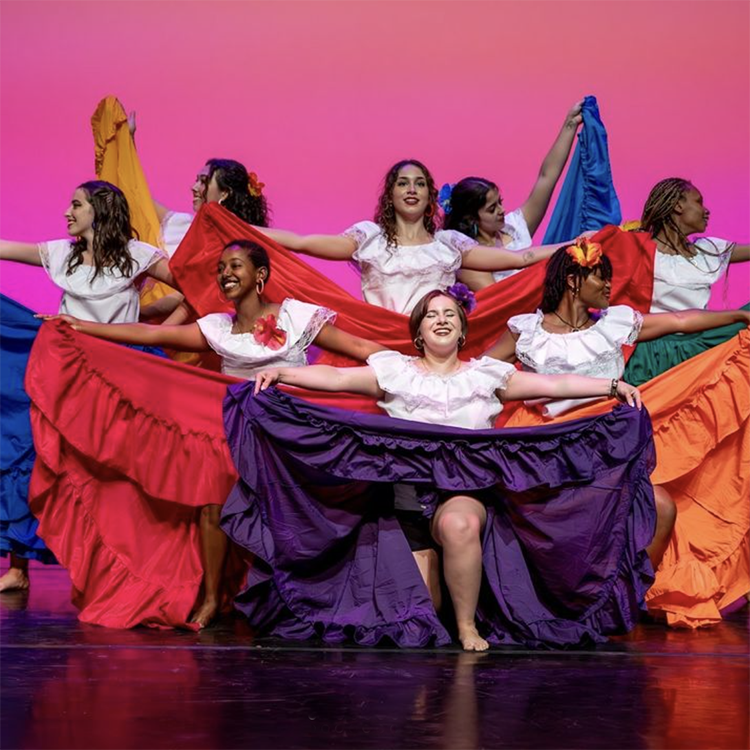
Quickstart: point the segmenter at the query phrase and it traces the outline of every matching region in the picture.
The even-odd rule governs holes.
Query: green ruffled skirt
[[[638,386],[659,375],[669,369],[695,356],[728,340],[746,327],[743,323],[736,323],[697,333],[687,334],[671,334],[649,341],[638,343],[625,368],[623,379],[631,385]],[[750,302],[740,309],[750,310]]]

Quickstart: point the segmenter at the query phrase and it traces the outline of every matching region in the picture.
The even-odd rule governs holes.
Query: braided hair
[[[123,277],[131,277],[135,264],[128,247],[128,242],[137,234],[131,225],[129,207],[126,197],[121,190],[109,182],[94,180],[80,184],[77,188],[83,191],[94,212],[94,233],[92,247],[94,272],[91,282],[106,270],[117,269]],[[84,253],[87,249],[87,240],[80,236],[72,245],[72,251],[68,259],[66,275],[70,275],[83,263]]]
[[[675,231],[686,249],[690,244],[687,238],[678,227],[672,216],[674,209],[679,202],[694,187],[690,181],[682,178],[667,178],[656,184],[650,192],[643,209],[640,231],[647,231],[654,237],[663,230],[668,228]]]
[[[479,211],[486,203],[488,193],[492,190],[499,191],[498,185],[484,178],[474,177],[467,177],[455,184],[450,194],[450,212],[445,214],[443,220],[443,228],[458,231],[474,239],[478,237]]]
[[[598,273],[604,281],[610,281],[613,275],[613,268],[610,260],[606,255],[602,255],[599,263],[592,267],[583,267],[574,260],[567,251],[572,244],[560,248],[551,256],[547,264],[541,306],[542,313],[551,313],[557,310],[568,288],[568,278],[573,276],[574,290],[578,290],[585,279],[593,272]]]
[[[423,223],[426,231],[433,236],[437,228],[436,219],[438,208],[437,200],[438,192],[432,175],[423,163],[414,159],[407,159],[398,162],[391,167],[385,176],[375,215],[374,220],[381,228],[385,236],[387,247],[394,247],[398,244],[396,234],[396,216],[392,196],[393,190],[401,169],[408,166],[414,166],[421,170],[427,183],[429,204],[423,218]]]
[[[222,205],[228,210],[244,221],[250,224],[263,227],[268,227],[268,206],[264,195],[252,195],[250,191],[249,174],[244,165],[234,160],[211,158],[206,163],[208,170],[205,183],[207,186],[215,175],[218,188],[228,194],[222,201]]]

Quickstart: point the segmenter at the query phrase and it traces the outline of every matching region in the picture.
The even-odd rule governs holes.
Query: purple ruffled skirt
[[[225,429],[240,478],[223,508],[222,527],[232,540],[256,556],[245,587],[235,604],[258,630],[291,640],[319,637],[329,642],[351,641],[372,646],[384,639],[403,647],[442,645],[452,640],[434,610],[406,540],[393,514],[391,486],[396,481],[415,485],[429,516],[445,493],[480,492],[489,514],[483,540],[484,575],[477,616],[479,627],[491,643],[544,647],[565,647],[603,642],[608,634],[628,632],[636,622],[654,575],[645,550],[653,536],[656,519],[650,475],[655,460],[650,420],[647,413],[623,406],[607,414],[546,427],[472,431],[316,406],[273,388],[253,397],[253,382],[230,386],[224,405]]]

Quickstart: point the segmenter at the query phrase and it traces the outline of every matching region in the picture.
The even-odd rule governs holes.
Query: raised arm
[[[539,398],[562,399],[570,399],[594,397],[616,397],[620,400],[641,409],[641,398],[638,389],[618,379],[614,380],[573,375],[545,375],[527,372],[516,372],[510,377],[506,389],[500,392],[504,400],[530,400]]]
[[[322,365],[313,365],[305,367],[271,369],[263,371],[256,376],[255,394],[276,383],[281,383],[321,391],[346,391],[376,397],[382,397],[382,392],[378,385],[374,371],[369,366],[353,368],[339,368]]]
[[[64,320],[75,330],[97,337],[120,343],[135,344],[146,346],[162,346],[183,351],[208,351],[210,347],[197,324],[178,326],[139,324],[104,324],[81,320],[68,315],[37,315],[46,320]]]
[[[730,263],[745,262],[750,261],[750,244],[738,245],[740,244],[734,244],[730,258]]]
[[[316,345],[330,351],[340,353],[360,361],[366,361],[371,354],[387,349],[384,346],[360,337],[352,335],[330,324],[325,324],[314,341]]]
[[[357,247],[356,242],[350,237],[343,235],[299,235],[293,232],[272,228],[254,226],[254,228],[276,242],[291,250],[316,257],[334,260],[350,260]]]
[[[750,311],[737,310],[721,311],[710,311],[692,309],[670,313],[655,313],[643,315],[643,324],[637,341],[647,341],[666,335],[674,333],[693,333],[711,329],[735,323],[743,323],[750,326]]]
[[[562,127],[550,150],[543,160],[537,180],[529,196],[521,207],[530,234],[533,235],[543,220],[556,184],[565,166],[573,144],[577,130],[582,121],[582,111],[583,99],[574,105],[567,114]]]
[[[511,332],[507,328],[505,331],[491,348],[485,352],[485,356],[491,357],[500,360],[513,364],[517,361],[516,350],[516,342],[519,336]]]
[[[552,256],[557,249],[569,243],[555,244],[529,248],[523,251],[510,251],[502,248],[477,245],[463,254],[462,268],[478,271],[496,271],[525,268]]]
[[[25,243],[0,240],[0,260],[9,260],[27,264],[41,266],[42,262],[38,245],[31,243]]]

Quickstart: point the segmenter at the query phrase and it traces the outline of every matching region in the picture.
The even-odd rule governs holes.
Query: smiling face
[[[204,203],[217,202],[226,196],[226,191],[222,192],[217,183],[216,172],[209,178],[210,167],[206,164],[201,171],[197,174],[196,179],[191,189],[193,196],[193,210],[197,212]]]
[[[493,188],[488,191],[485,203],[478,211],[478,226],[479,234],[489,239],[494,239],[501,231],[505,222],[505,213],[499,191]]]
[[[67,223],[68,233],[73,237],[83,237],[87,232],[92,233],[95,219],[95,212],[93,207],[89,201],[86,193],[83,189],[77,188],[74,193],[69,206],[65,213],[65,218]]]
[[[692,186],[680,199],[674,209],[675,220],[678,226],[685,235],[704,232],[707,226],[710,214],[710,211],[704,206],[702,193]]]
[[[224,295],[228,300],[236,302],[249,294],[257,294],[257,285],[260,279],[265,279],[268,272],[265,267],[258,269],[249,258],[247,250],[236,246],[229,246],[223,252],[217,268],[217,282]]]
[[[581,302],[589,308],[598,309],[605,309],[609,307],[611,291],[611,279],[604,279],[601,267],[597,267],[585,278],[581,280],[579,291],[579,298]],[[569,285],[574,283],[573,277],[569,277]]]
[[[443,355],[452,351],[457,351],[459,347],[459,340],[464,332],[464,319],[459,310],[459,305],[453,297],[441,294],[429,300],[423,317],[419,325],[418,332],[424,343],[424,350]]]
[[[394,208],[397,214],[403,217],[412,219],[422,217],[425,213],[429,204],[429,188],[427,179],[423,171],[415,165],[409,164],[400,169],[391,193]]]

